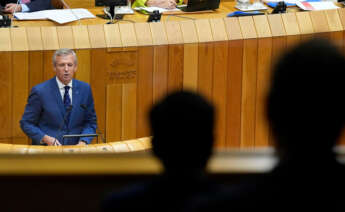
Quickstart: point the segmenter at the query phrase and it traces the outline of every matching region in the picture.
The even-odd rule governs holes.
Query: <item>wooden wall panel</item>
[[[343,31],[344,29],[341,22],[340,17],[338,13],[338,10],[326,10],[325,13],[329,27],[330,31],[330,38],[333,42],[334,44],[340,48],[343,48]]]
[[[329,28],[326,16],[324,11],[322,10],[318,10],[320,11],[313,11],[309,12],[310,14],[311,20],[313,24],[314,32],[317,33],[316,36],[320,36],[323,37],[328,38],[329,34]]]
[[[310,38],[313,36],[314,30],[313,24],[311,20],[310,13],[306,12],[301,12],[303,13],[296,13],[296,17],[298,22],[301,35],[301,39],[305,39]]]
[[[294,13],[284,13],[286,14],[282,14],[282,18],[286,32],[287,38],[287,46],[291,46],[297,44],[300,40],[300,31],[299,26],[297,20],[296,14]]]
[[[184,43],[197,43],[199,41],[194,21],[190,20],[191,21],[184,21],[180,22],[180,25],[184,41]]]
[[[0,51],[11,51],[12,49],[11,43],[11,39],[10,30],[7,28],[0,28]]]
[[[55,76],[55,72],[53,66],[52,58],[54,54],[55,51],[47,50],[45,50],[43,56],[43,68],[44,66],[43,75],[43,81],[47,80]]]
[[[39,27],[27,27],[26,30],[28,42],[29,49],[30,51],[39,50],[43,50],[43,43],[42,39],[41,28]]]
[[[271,68],[272,48],[272,38],[263,38],[258,40],[258,59],[257,72],[256,95],[256,109],[255,114],[256,112],[255,123],[256,123],[255,130],[255,147],[261,147],[269,145],[270,134],[268,124],[266,118],[266,112],[265,108],[267,92],[269,87],[270,81]]]
[[[29,82],[28,87],[29,85],[29,91],[30,91],[32,87],[44,81],[44,55],[43,51],[30,51],[29,54]]]
[[[27,39],[26,28],[11,28],[10,33],[11,31],[12,52],[13,51],[28,51],[28,44]]]
[[[88,25],[88,29],[90,41],[91,48],[105,48],[106,46],[106,44],[104,32],[104,27],[101,25]]]
[[[181,90],[183,87],[183,75],[184,55],[184,46],[179,44],[174,44],[176,45],[169,45],[169,59],[168,80],[168,91],[170,92],[176,90]]]
[[[107,66],[107,61],[103,60],[107,57],[106,49],[92,49],[91,52],[91,75],[90,82],[93,94],[94,94],[95,109],[96,111],[98,124],[98,128],[106,135],[105,137],[107,137],[107,133],[105,130],[106,122],[106,104],[107,106],[106,97],[106,85],[104,82],[106,78]]]
[[[85,49],[78,49],[75,51],[78,59],[78,68],[76,73],[75,74],[75,78],[82,81],[89,83],[90,83],[91,67],[91,50]]]
[[[227,129],[226,140],[226,147],[240,147],[241,139],[241,110],[242,88],[242,78],[243,44],[243,40],[241,28],[240,23],[238,18],[225,18],[225,23],[229,39],[228,50],[228,61],[227,88],[227,100],[226,125]]]
[[[136,102],[137,98],[136,91],[137,93],[136,83],[128,83],[130,84],[125,84],[123,85],[122,96],[122,134],[121,139],[124,140],[132,139],[136,138],[136,121],[137,123],[136,116],[136,112],[137,106]]]
[[[213,40],[216,41],[224,41],[228,40],[227,34],[224,22],[224,20],[220,18],[216,18],[218,19],[210,19],[210,23],[212,32]]]
[[[255,143],[255,124],[256,108],[253,106],[256,105],[256,95],[257,73],[257,67],[258,43],[256,39],[250,39],[244,41],[243,54],[243,62],[242,85],[242,93],[241,116],[241,147],[254,147]]]
[[[59,49],[59,45],[58,38],[57,34],[56,27],[41,27],[42,41],[43,45],[43,49],[46,50],[54,50]]]
[[[145,137],[150,134],[147,119],[147,114],[152,105],[153,99],[153,72],[152,74],[153,66],[153,47],[139,47],[138,50],[138,57],[137,80],[137,137]]]
[[[152,35],[153,45],[166,45],[168,44],[168,40],[164,25],[162,22],[151,22],[150,25],[151,33]]]
[[[197,91],[198,83],[198,44],[184,44],[184,52],[183,81],[183,88],[189,90]]]
[[[154,47],[153,60],[154,61],[153,68],[153,102],[157,101],[163,96],[167,93],[168,84],[169,56],[169,47],[165,45],[161,45],[163,46],[156,46]]]
[[[86,49],[91,47],[90,40],[88,32],[87,26],[79,25],[81,26],[72,26],[72,28],[74,39],[74,44],[76,49]]]
[[[59,43],[59,47],[62,48],[66,48],[73,49],[75,48],[74,41],[73,33],[72,28],[71,26],[61,26],[56,28],[57,30],[58,39]]]
[[[28,138],[21,129],[19,123],[23,114],[27,99],[29,90],[28,91],[29,75],[29,69],[28,71],[29,63],[29,54],[26,50],[25,52],[13,52],[12,77],[13,90],[12,93],[12,107],[13,105],[12,112],[12,137],[16,139],[16,144],[28,144]]]
[[[209,100],[212,100],[212,96],[213,90],[212,92],[213,84],[212,86],[213,78],[213,74],[214,54],[214,47],[213,43],[201,43],[199,44],[198,55],[198,68],[199,66],[198,73],[198,91],[205,96],[209,98]]]
[[[106,92],[106,141],[109,142],[120,141],[122,137],[121,138],[122,132],[122,85],[120,84],[110,84],[112,85],[107,85]]]
[[[153,44],[152,36],[151,31],[151,29],[149,23],[135,23],[134,25],[136,33],[137,37],[136,35],[137,41],[139,46],[148,46]]]
[[[132,24],[119,24],[119,28],[121,36],[122,43],[124,47],[138,46],[136,37],[138,37],[135,32],[134,25]]]
[[[226,147],[226,143],[225,143],[227,127],[226,125],[227,99],[227,87],[228,57],[228,45],[227,41],[219,41],[214,44],[214,53],[213,76],[213,101],[217,109],[215,126],[216,128],[215,137],[216,135],[215,146],[218,147]]]
[[[0,52],[0,65],[1,69],[0,76],[1,87],[0,92],[0,143],[12,143],[12,128],[13,124],[11,113],[12,115],[12,106],[13,108],[12,101],[13,88],[12,77],[12,52]]]
[[[165,22],[165,28],[167,33],[168,43],[171,44],[182,44],[183,42],[183,38],[179,22],[169,21],[171,22]]]
[[[104,26],[104,30],[106,43],[107,48],[120,47],[122,47],[121,35],[120,33],[118,24],[106,24],[102,26]]]

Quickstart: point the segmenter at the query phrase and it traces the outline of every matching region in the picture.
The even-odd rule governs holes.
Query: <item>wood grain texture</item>
[[[0,51],[10,51],[12,50],[11,41],[11,37],[10,30],[7,28],[0,28]]]
[[[168,43],[171,44],[182,44],[183,42],[183,38],[181,28],[179,22],[169,21],[171,22],[164,22],[165,28],[167,33]]]
[[[269,138],[270,136],[269,129],[266,117],[266,111],[265,109],[267,92],[269,88],[271,71],[272,47],[272,38],[264,38],[258,40],[258,55],[257,74],[256,97],[256,106],[255,114],[256,112],[255,121],[255,147],[261,147],[269,145]]]
[[[152,35],[153,45],[167,45],[168,43],[167,33],[166,33],[164,25],[162,22],[151,22],[150,25],[151,33]]]
[[[87,26],[79,25],[81,26],[72,26],[73,35],[74,39],[75,48],[78,49],[84,49],[89,48],[91,47],[88,30]]]
[[[184,21],[180,22],[180,25],[184,41],[184,43],[195,43],[199,42],[198,33],[197,35],[196,27],[194,21],[190,21],[192,20],[188,21]]]
[[[11,28],[10,33],[11,31],[12,52],[13,51],[28,51],[28,43],[27,36],[25,28]]]
[[[224,21],[225,25],[229,40],[236,40],[241,39],[243,38],[240,25],[238,18],[232,17],[234,18],[225,18]]]
[[[108,63],[103,60],[107,57],[105,49],[92,49],[91,52],[91,75],[90,82],[93,94],[94,94],[94,100],[98,126],[99,130],[105,134],[105,137],[107,137],[107,132],[105,131],[106,123],[106,108],[107,104],[106,99],[106,83],[105,85],[104,81],[106,78],[107,64]]]
[[[135,34],[134,25],[132,24],[119,24],[119,31],[120,29],[122,43],[124,47],[129,47],[136,46],[138,45],[136,37],[139,36]]]
[[[241,143],[241,124],[242,92],[242,88],[243,58],[243,54],[244,40],[232,40],[234,41],[229,41],[229,45],[228,49],[229,51],[228,55],[229,59],[228,64],[227,87],[227,101],[226,124],[227,127],[226,144],[227,147],[240,147]]]
[[[88,29],[90,41],[91,48],[105,48],[106,46],[106,44],[104,32],[104,27],[101,25],[88,25]]]
[[[150,134],[149,129],[147,118],[147,114],[152,105],[153,101],[153,72],[152,74],[153,66],[153,47],[139,47],[138,50],[138,57],[137,80],[137,137],[145,137]]]
[[[244,17],[239,17],[239,22],[243,38],[245,39],[249,39],[256,38],[257,36],[256,30],[254,24],[253,18],[251,16],[248,16]]]
[[[314,33],[314,29],[313,24],[311,20],[310,13],[306,12],[302,12],[304,13],[296,13],[296,17],[299,25],[300,33],[303,34],[310,34]]]
[[[169,47],[165,45],[161,45],[163,46],[155,46],[154,48],[153,59],[154,63],[153,72],[153,102],[157,101],[165,95],[166,95],[168,86],[168,80],[169,60]]]
[[[226,124],[227,100],[227,87],[228,57],[228,45],[227,41],[222,41],[214,43],[214,53],[213,76],[213,101],[217,109],[215,127],[216,128],[215,135],[216,133],[215,140],[215,146],[225,148],[226,146],[226,136],[227,128]]]
[[[209,42],[213,41],[213,37],[211,28],[210,23],[208,19],[197,19],[196,21],[195,19],[195,24],[197,33],[199,40],[199,42]]]
[[[89,83],[90,83],[91,67],[91,50],[83,49],[79,49],[75,51],[78,59],[78,68],[76,73],[75,74],[75,78],[82,81]]]
[[[39,27],[26,27],[27,38],[28,42],[28,46],[30,51],[39,50],[43,50],[43,44],[41,32],[41,28]]]
[[[136,138],[136,112],[137,106],[136,102],[137,98],[136,91],[137,93],[136,84],[137,83],[128,83],[130,84],[125,84],[123,85],[122,96],[122,133],[121,140],[125,140],[132,139]]]
[[[255,124],[256,108],[253,106],[256,105],[256,90],[257,80],[258,48],[258,44],[256,39],[250,39],[244,41],[243,54],[242,93],[241,114],[241,147],[254,147],[255,143]]]
[[[12,101],[13,90],[12,75],[12,66],[13,62],[12,57],[12,52],[0,52],[0,68],[1,66],[0,79],[1,86],[0,93],[0,138],[2,143],[12,143],[12,128],[13,124],[12,115],[12,106],[13,108]],[[1,33],[1,28],[0,31]]]
[[[28,88],[29,78],[29,52],[25,51],[26,52],[13,52],[12,77],[13,90],[12,93],[12,107],[13,105],[12,112],[12,137],[16,138],[16,144],[28,144],[28,138],[21,129],[19,123],[23,114],[29,92]]]
[[[95,7],[95,0],[65,0],[66,4],[71,8],[91,8]]]
[[[253,16],[253,19],[254,23],[258,38],[272,37],[270,36],[272,36],[270,28],[268,21],[267,16]]]
[[[310,14],[311,20],[313,24],[314,30],[315,33],[319,33],[328,32],[329,30],[329,28],[326,16],[324,11],[311,11]]]
[[[184,44],[184,52],[183,81],[183,88],[189,90],[197,91],[198,87],[198,57],[199,59],[198,52],[198,44]]]
[[[106,137],[106,141],[109,142],[116,141],[120,141],[122,137],[122,94],[123,96],[122,87],[124,87],[120,84],[112,84],[106,86]]]
[[[183,87],[183,75],[184,55],[184,46],[179,44],[175,44],[177,45],[169,45],[169,59],[168,80],[168,91],[170,92],[176,90],[181,90]]]
[[[55,71],[54,71],[52,59],[53,55],[55,51],[47,50],[49,51],[45,50],[43,56],[43,79],[44,81],[50,79],[56,75]]]
[[[225,26],[224,20],[221,18],[218,18],[214,19],[210,19],[210,24],[212,32],[213,40],[216,41],[227,41],[228,39],[228,38]]]
[[[42,41],[43,45],[43,49],[46,50],[55,50],[59,49],[59,44],[58,40],[56,27],[41,27]]]
[[[297,20],[296,13],[285,13],[281,15],[284,25],[286,31],[286,35],[299,35],[300,33],[299,25],[298,24]]]
[[[29,82],[28,86],[30,91],[32,87],[44,81],[44,64],[43,59],[44,61],[44,55],[43,51],[30,51],[29,54]]]
[[[102,25],[104,26],[104,30],[106,43],[107,48],[118,47],[122,47],[121,35],[120,33],[118,24],[108,24],[106,25]]]
[[[57,27],[57,32],[59,44],[60,49],[61,48],[66,48],[73,49],[75,48],[73,34],[72,27],[70,26],[60,26],[62,27]]]
[[[153,44],[153,42],[150,25],[149,23],[135,23],[134,26],[136,34],[137,42],[138,42],[138,46],[148,46]]]
[[[198,75],[198,91],[210,100],[212,100],[213,78],[213,74],[214,54],[214,47],[213,43],[201,43],[199,44],[198,55],[199,60],[198,63],[198,68],[199,66]]]
[[[268,19],[271,30],[272,36],[276,37],[279,36],[285,36],[286,34],[286,32],[283,23],[282,19],[281,14],[273,14],[268,16]]]

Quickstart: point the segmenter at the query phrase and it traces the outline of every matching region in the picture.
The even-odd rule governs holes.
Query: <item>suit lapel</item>
[[[63,103],[61,94],[56,81],[56,78],[55,77],[50,80],[50,85],[52,86],[50,86],[52,90],[52,93],[55,97],[56,102],[62,117],[63,120],[65,113],[65,111]]]

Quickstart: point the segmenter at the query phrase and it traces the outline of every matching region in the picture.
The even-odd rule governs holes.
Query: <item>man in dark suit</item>
[[[206,178],[205,168],[212,151],[213,140],[214,112],[213,106],[200,96],[191,92],[181,91],[169,95],[153,107],[150,114],[150,122],[153,135],[152,146],[154,155],[161,161],[164,167],[164,172],[151,181],[139,183],[119,191],[115,192],[108,196],[103,205],[103,211],[134,211],[138,210],[147,211],[170,211],[174,212],[183,211],[191,198],[196,194],[208,192],[212,193],[216,186]]]
[[[78,145],[89,144],[93,138],[87,137],[78,137],[66,139],[62,139],[62,136],[68,134],[94,134],[97,128],[93,97],[89,84],[73,79],[74,74],[77,69],[77,58],[74,51],[69,49],[59,49],[54,53],[53,60],[54,69],[57,76],[33,87],[29,96],[27,104],[20,124],[23,131],[31,138],[34,145],[42,144],[47,145]]]
[[[17,0],[0,0],[0,3],[4,8],[3,12],[7,13],[22,12],[33,12],[37,11],[50,9],[54,9],[54,8],[51,3],[51,0],[19,0],[18,5],[17,4]]]

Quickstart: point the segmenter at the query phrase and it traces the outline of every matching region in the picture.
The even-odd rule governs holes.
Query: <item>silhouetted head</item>
[[[304,42],[289,51],[280,58],[273,71],[271,89],[268,95],[267,104],[267,113],[275,138],[278,152],[290,155],[299,153],[310,154],[324,152],[331,152],[332,148],[335,144],[344,126],[345,110],[344,100],[345,94],[345,62],[342,54],[329,41],[318,38]]]
[[[178,91],[170,94],[155,105],[150,112],[150,122],[153,135],[152,145],[154,154],[162,161],[166,169],[204,169],[210,156],[212,151],[213,141],[214,115],[214,108],[209,102],[198,94],[186,91]]]

